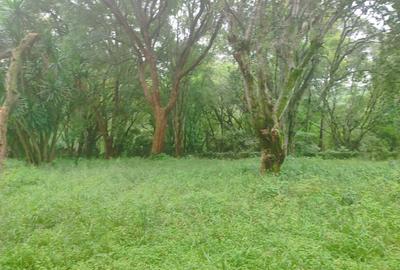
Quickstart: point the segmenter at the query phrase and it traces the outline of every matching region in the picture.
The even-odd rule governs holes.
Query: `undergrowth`
[[[280,175],[261,177],[258,173],[258,159],[230,160],[181,159],[163,158],[150,160],[138,159],[120,159],[109,161],[79,161],[77,165],[72,161],[60,160],[51,165],[35,168],[13,161],[8,164],[7,170],[0,183],[0,270],[35,269],[73,269],[77,270],[112,269],[357,269],[400,269],[400,163],[395,161],[387,162],[347,161],[299,158],[287,160]]]

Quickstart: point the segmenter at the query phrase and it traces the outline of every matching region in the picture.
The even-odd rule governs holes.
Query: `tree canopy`
[[[156,155],[163,153],[179,156],[190,155],[233,158],[261,154],[261,171],[278,171],[287,155],[315,155],[341,157],[360,155],[375,159],[397,157],[400,145],[400,50],[398,45],[400,41],[399,1],[325,0],[253,0],[249,1],[231,0],[132,0],[0,0],[0,93],[4,108],[9,108],[7,72],[15,77],[13,105],[2,126],[7,127],[8,156],[36,164],[50,162],[58,157],[85,158]],[[13,71],[13,52],[30,33],[37,33],[39,39],[24,55],[18,72]]]

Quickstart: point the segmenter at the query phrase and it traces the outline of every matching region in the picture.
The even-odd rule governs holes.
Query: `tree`
[[[286,155],[284,141],[285,115],[292,105],[300,100],[312,75],[315,63],[326,34],[331,28],[345,8],[351,7],[353,1],[329,1],[322,7],[319,1],[302,1],[294,0],[282,2],[271,2],[263,0],[227,2],[226,13],[229,21],[228,40],[232,48],[232,53],[241,71],[245,87],[245,97],[248,109],[251,115],[253,126],[260,143],[261,153],[261,162],[260,171],[263,173],[267,171],[279,172]]]
[[[22,67],[22,59],[25,52],[29,50],[38,38],[38,33],[29,33],[20,43],[16,48],[12,49],[9,54],[2,54],[3,58],[8,57],[10,58],[10,62],[5,81],[5,90],[6,92],[4,101],[0,109],[0,170],[2,169],[4,161],[6,157],[7,153],[7,125],[9,114],[11,110],[15,104],[18,98],[18,77],[21,71]]]
[[[155,124],[152,146],[152,154],[159,154],[164,150],[164,146],[168,115],[174,108],[179,96],[181,80],[200,64],[207,54],[213,44],[222,22],[215,2],[210,0],[180,1],[174,2],[165,0],[147,1],[137,0],[131,1],[131,5],[113,0],[101,0],[109,8],[117,21],[128,36],[138,64],[139,79],[146,98],[152,109]],[[132,8],[132,14],[126,14],[122,11],[121,6],[125,9]],[[169,88],[169,97],[166,98],[164,88]],[[169,74],[164,73],[167,67]],[[200,41],[205,45],[199,46]],[[168,101],[163,105],[164,99]]]

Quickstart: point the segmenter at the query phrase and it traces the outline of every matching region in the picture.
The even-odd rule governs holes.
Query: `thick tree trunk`
[[[155,120],[155,128],[153,137],[151,154],[156,155],[162,153],[164,149],[165,143],[165,137],[167,126],[167,115],[165,110],[160,108],[160,109],[155,110],[154,114]]]
[[[266,128],[258,131],[258,135],[260,143],[261,152],[261,156],[260,173],[264,174],[267,172],[279,173],[282,165],[286,157],[283,136],[278,128]]]

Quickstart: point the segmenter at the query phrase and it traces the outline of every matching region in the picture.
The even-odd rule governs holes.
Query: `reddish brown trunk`
[[[285,149],[283,140],[282,135],[278,129],[274,128],[271,129],[267,128],[259,131],[259,136],[261,151],[261,156],[260,173],[265,174],[266,172],[279,173],[282,165],[286,156],[285,153]]]
[[[154,112],[155,122],[155,128],[153,138],[151,154],[156,155],[162,153],[164,149],[165,143],[165,137],[167,126],[167,115],[164,109],[159,109]]]

